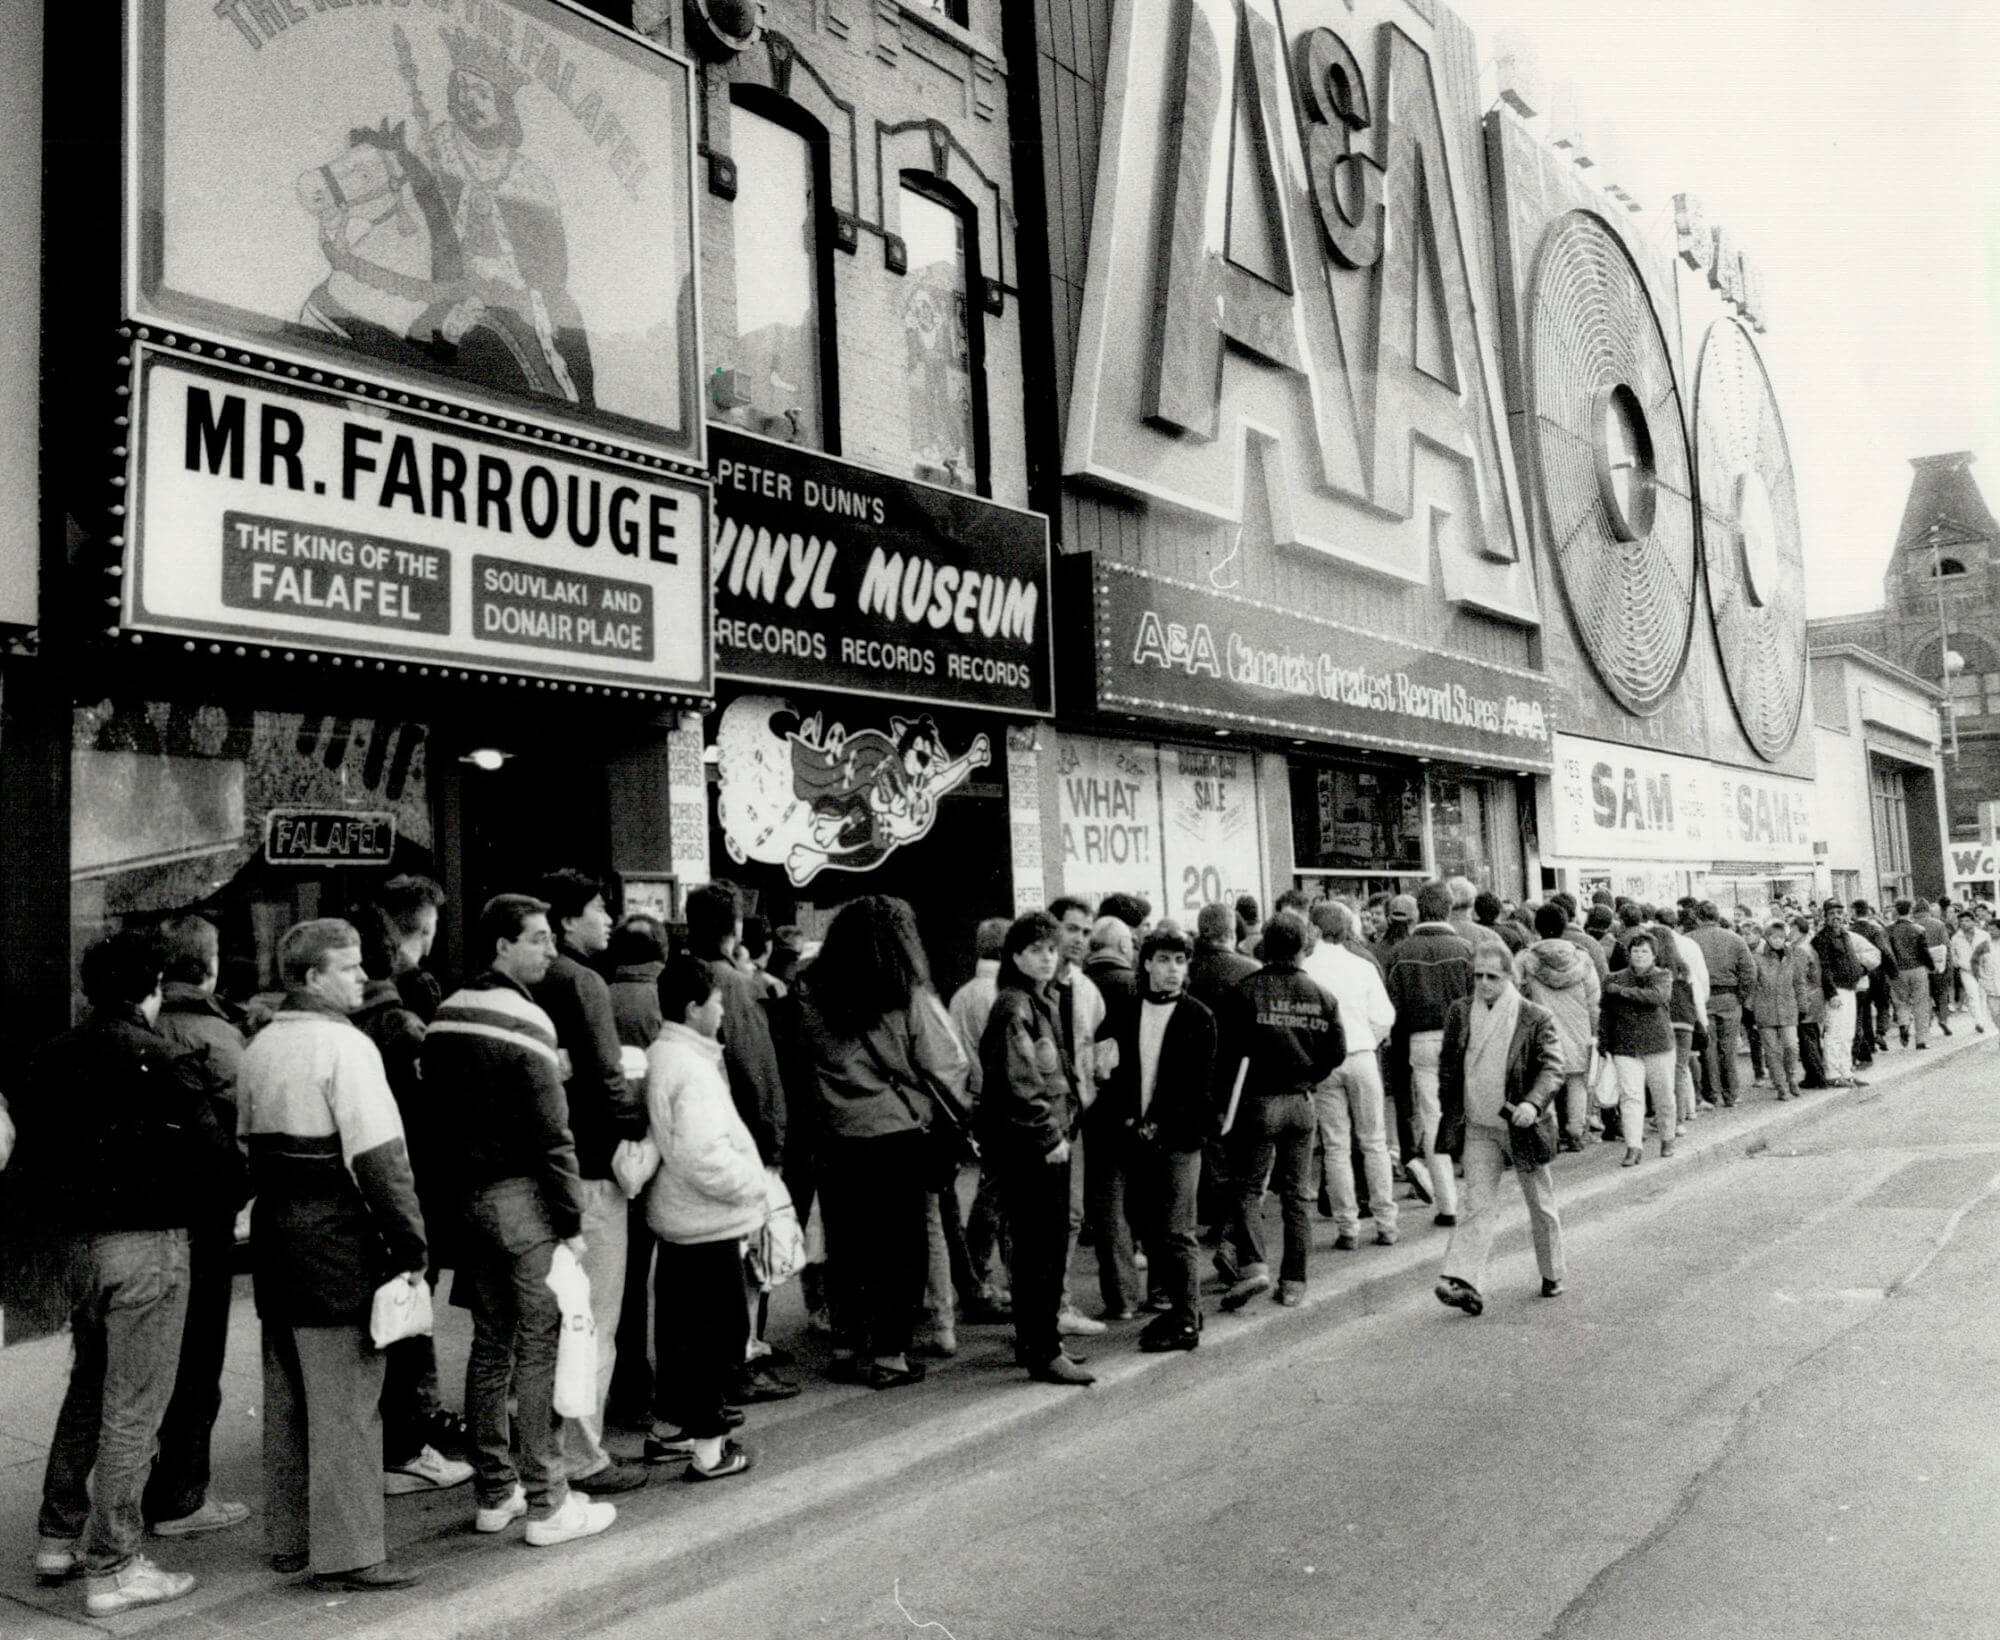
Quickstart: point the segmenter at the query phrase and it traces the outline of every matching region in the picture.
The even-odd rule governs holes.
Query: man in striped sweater
[[[529,1544],[546,1547],[601,1532],[613,1522],[616,1508],[569,1489],[552,1396],[562,1317],[547,1278],[558,1243],[582,1256],[583,1191],[560,1072],[555,1025],[529,994],[556,956],[546,902],[524,895],[499,895],[481,909],[472,951],[489,966],[441,1005],[422,1046],[423,1077],[436,1102],[439,1129],[457,1136],[460,1195],[466,1211],[465,1279],[470,1287],[474,1334],[467,1370],[466,1408],[475,1468],[476,1530],[496,1534],[526,1514]],[[508,1400],[510,1382],[516,1400],[520,1473],[510,1458]]]

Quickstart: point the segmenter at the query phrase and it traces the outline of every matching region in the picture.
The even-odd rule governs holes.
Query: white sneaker
[[[157,1522],[151,1528],[153,1535],[163,1538],[189,1537],[227,1529],[240,1524],[248,1518],[249,1508],[241,1502],[226,1501],[205,1497],[200,1507],[186,1516]]]
[[[110,1616],[138,1606],[165,1602],[185,1596],[196,1586],[194,1574],[165,1572],[143,1555],[135,1555],[124,1567],[109,1575],[94,1575],[87,1578],[86,1608],[90,1616]]]
[[[1072,1307],[1064,1307],[1057,1316],[1058,1332],[1064,1336],[1094,1336],[1102,1334],[1106,1331],[1105,1323],[1084,1315]]]
[[[446,1458],[433,1447],[426,1444],[412,1459],[383,1473],[383,1491],[386,1496],[403,1495],[426,1489],[450,1489],[470,1480],[474,1472],[472,1465],[464,1461]]]
[[[616,1506],[607,1502],[595,1502],[579,1491],[571,1490],[562,1506],[553,1514],[542,1519],[530,1521],[526,1528],[525,1537],[529,1545],[539,1547],[553,1546],[600,1533],[612,1525],[617,1516]]]
[[[525,1516],[528,1506],[524,1488],[518,1482],[504,1501],[496,1506],[479,1506],[476,1510],[474,1526],[478,1533],[492,1534],[504,1531],[513,1522]]]
[[[34,1557],[34,1571],[39,1582],[46,1584],[59,1584],[82,1570],[83,1560],[80,1545],[77,1541],[41,1536]]]
[[[1430,1205],[1434,1200],[1434,1189],[1428,1166],[1421,1158],[1412,1158],[1404,1163],[1405,1175],[1413,1193],[1420,1202]]]

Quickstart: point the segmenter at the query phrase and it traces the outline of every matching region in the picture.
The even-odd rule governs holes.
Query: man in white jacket
[[[1345,1061],[1315,1090],[1314,1103],[1325,1155],[1324,1167],[1334,1207],[1337,1249],[1350,1250],[1358,1245],[1359,1220],[1352,1161],[1353,1141],[1359,1140],[1378,1245],[1393,1246],[1398,1238],[1397,1212],[1385,1131],[1384,1086],[1376,1048],[1394,1025],[1395,1013],[1378,967],[1342,944],[1355,928],[1354,914],[1338,901],[1320,900],[1311,905],[1311,916],[1322,937],[1316,948],[1301,958],[1301,969],[1336,999],[1347,1045]]]

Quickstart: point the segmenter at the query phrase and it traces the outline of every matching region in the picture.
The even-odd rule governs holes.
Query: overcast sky
[[[1585,125],[1612,133],[1616,179],[1647,207],[1634,221],[1672,241],[1672,194],[1693,191],[1766,272],[1770,330],[1758,340],[1777,392],[1801,492],[1810,615],[1842,614],[1877,607],[1915,456],[1969,448],[1980,458],[1973,471],[1990,506],[2000,513],[2000,7],[1987,0],[1912,0],[1895,7],[1775,0],[1449,0],[1476,30],[1488,65],[1510,35],[1529,42],[1545,85],[1570,84]]]

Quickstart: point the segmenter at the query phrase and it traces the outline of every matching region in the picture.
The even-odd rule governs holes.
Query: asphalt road
[[[1483,1318],[1447,1313],[1415,1282],[1374,1314],[1285,1334],[1284,1344],[1205,1351],[1026,1432],[979,1465],[906,1481],[900,1496],[742,1569],[737,1555],[702,1592],[594,1632],[610,1640],[913,1635],[950,1640],[1257,1636],[1596,1640],[2000,1636],[2000,1053],[1985,1045],[1915,1087],[1899,1087],[1781,1140],[1778,1148],[1683,1174],[1648,1159],[1644,1187],[1571,1235],[1569,1292],[1543,1302],[1524,1247],[1495,1260]]]

